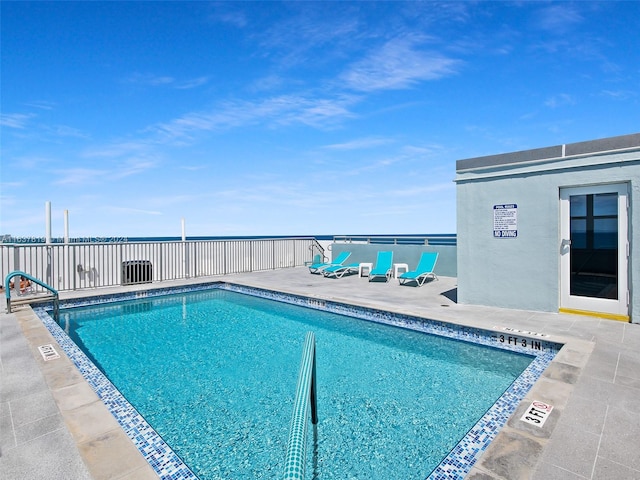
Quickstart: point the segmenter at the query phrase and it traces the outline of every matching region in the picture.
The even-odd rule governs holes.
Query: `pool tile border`
[[[559,351],[563,344],[523,335],[517,336],[473,327],[461,326],[414,316],[308,297],[222,282],[209,282],[189,286],[159,288],[119,294],[113,294],[61,301],[60,308],[70,308],[178,294],[216,288],[349,316],[450,338],[530,355],[534,358],[531,363],[458,444],[428,476],[427,480],[440,480],[463,479],[492,441],[525,396]],[[169,446],[66,334],[49,314],[52,307],[49,303],[32,308],[107,407],[147,461],[162,479],[189,480],[198,478]]]

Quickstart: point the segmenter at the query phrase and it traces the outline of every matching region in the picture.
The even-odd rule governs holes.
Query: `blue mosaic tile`
[[[221,282],[210,282],[190,286],[161,288],[120,294],[104,295],[60,302],[60,309],[94,305],[106,305],[116,302],[217,288],[277,301],[358,318],[363,320],[381,323],[525,354],[533,357],[532,362],[458,444],[428,476],[426,480],[448,480],[463,479],[503,426],[527,393],[559,351],[563,345],[543,339],[506,331],[502,333],[369,308]],[[35,312],[101,399],[142,454],[162,479],[180,480],[198,478],[192,472],[134,408],[73,342],[49,315],[53,306],[45,304],[34,308]]]

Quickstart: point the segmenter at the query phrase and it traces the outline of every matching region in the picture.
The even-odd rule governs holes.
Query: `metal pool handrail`
[[[11,313],[11,306],[12,304],[10,287],[12,278],[16,277],[25,278],[51,292],[53,300],[53,305],[54,309],[53,313],[54,319],[57,323],[59,320],[59,295],[58,291],[49,285],[33,276],[18,270],[19,271],[14,271],[8,274],[5,279],[5,292],[7,309],[7,313]]]
[[[317,425],[318,421],[317,406],[316,371],[315,336],[313,332],[307,332],[305,340],[299,374],[289,435],[286,459],[283,480],[300,480],[304,479],[306,459],[306,438],[309,407],[311,408],[311,420],[314,427],[314,436],[317,441]]]

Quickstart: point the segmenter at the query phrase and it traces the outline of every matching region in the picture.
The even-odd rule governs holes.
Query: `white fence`
[[[19,270],[38,278],[59,291],[153,282],[295,267],[304,265],[312,260],[314,255],[323,251],[321,245],[312,237],[292,238],[150,242],[43,244],[0,244],[2,280],[11,272]]]

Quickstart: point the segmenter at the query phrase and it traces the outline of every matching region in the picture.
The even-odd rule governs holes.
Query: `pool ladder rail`
[[[315,336],[313,332],[307,332],[305,340],[299,373],[288,441],[287,452],[283,480],[303,480],[305,475],[307,434],[309,413],[311,409],[311,421],[313,425],[314,439],[314,452],[317,448],[317,425],[318,421],[317,406],[316,367]]]
[[[5,277],[4,287],[7,307],[6,312],[11,314],[12,306],[28,304],[35,302],[39,302],[53,300],[53,315],[54,319],[58,324],[59,318],[59,296],[58,291],[44,282],[22,271],[13,271]],[[14,289],[21,296],[12,299],[11,294],[11,280],[16,277],[20,277],[20,281]],[[32,283],[37,284],[50,293],[44,295],[40,295],[33,291]],[[24,279],[28,280],[27,285],[23,288],[21,283]]]

